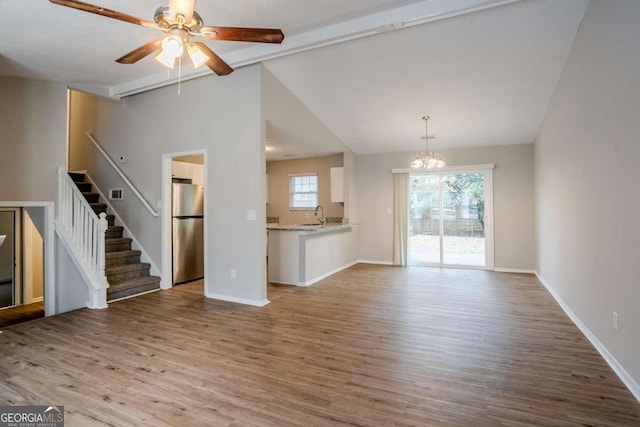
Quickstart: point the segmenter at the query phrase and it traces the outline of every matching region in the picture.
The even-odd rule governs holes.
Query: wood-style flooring
[[[30,304],[13,307],[0,310],[0,330],[6,327],[17,324],[44,317],[44,305],[42,301]]]
[[[480,271],[412,267],[406,268],[359,264],[306,288],[269,286],[270,305],[259,308],[205,299],[200,282],[117,302],[104,310],[81,310],[6,328],[0,336],[0,405],[53,404],[65,406],[66,426],[431,426],[563,426],[567,425],[640,426],[640,405],[577,328],[573,325],[534,276]]]

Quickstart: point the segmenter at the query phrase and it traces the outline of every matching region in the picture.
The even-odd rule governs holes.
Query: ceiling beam
[[[287,37],[281,45],[261,44],[230,52],[221,56],[233,69],[304,51],[364,37],[419,25],[515,3],[523,0],[428,0],[347,21]],[[178,77],[167,78],[167,73],[163,71],[149,76],[99,90],[101,95],[107,94],[113,98],[120,98],[177,83]],[[182,70],[181,80],[185,81],[211,74],[211,70],[206,69],[192,70]]]

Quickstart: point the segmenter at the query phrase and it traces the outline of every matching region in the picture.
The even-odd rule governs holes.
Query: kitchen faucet
[[[321,209],[322,209],[322,214],[320,218],[318,218],[318,221],[322,224],[324,225],[325,223],[324,209],[322,205],[318,205],[315,209],[315,213],[314,214],[317,218],[318,214],[318,210]]]

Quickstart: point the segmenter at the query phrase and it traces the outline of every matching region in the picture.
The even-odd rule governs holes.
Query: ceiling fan
[[[154,13],[154,22],[144,20],[131,15],[75,0],[48,0],[52,3],[100,15],[149,28],[163,31],[165,36],[152,40],[119,58],[115,61],[122,64],[132,64],[159,50],[154,59],[169,68],[174,69],[176,59],[181,58],[186,49],[187,55],[195,68],[205,65],[218,75],[226,75],[232,72],[232,68],[204,43],[200,41],[191,41],[191,37],[200,36],[207,40],[237,41],[280,44],[285,37],[280,29],[203,26],[203,21],[201,17],[195,10],[195,0],[169,0],[169,5],[159,7]]]

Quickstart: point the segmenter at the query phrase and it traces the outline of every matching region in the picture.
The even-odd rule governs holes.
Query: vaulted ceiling
[[[281,46],[231,42],[208,42],[209,46],[233,67],[262,62],[339,138],[357,154],[418,150],[423,147],[424,123],[420,117],[430,115],[430,134],[437,135],[432,148],[528,143],[533,142],[583,16],[588,0],[348,0],[233,0],[197,1],[196,8],[206,25],[281,28],[287,37]],[[160,34],[153,30],[56,5],[43,0],[1,1],[3,21],[0,27],[0,75],[59,81],[78,89],[117,98],[171,83],[172,79],[150,56],[132,65],[117,64],[114,60]],[[154,10],[163,4],[150,0],[94,0],[94,4],[152,20]],[[191,71],[184,69],[184,79],[207,75],[209,71]]]

